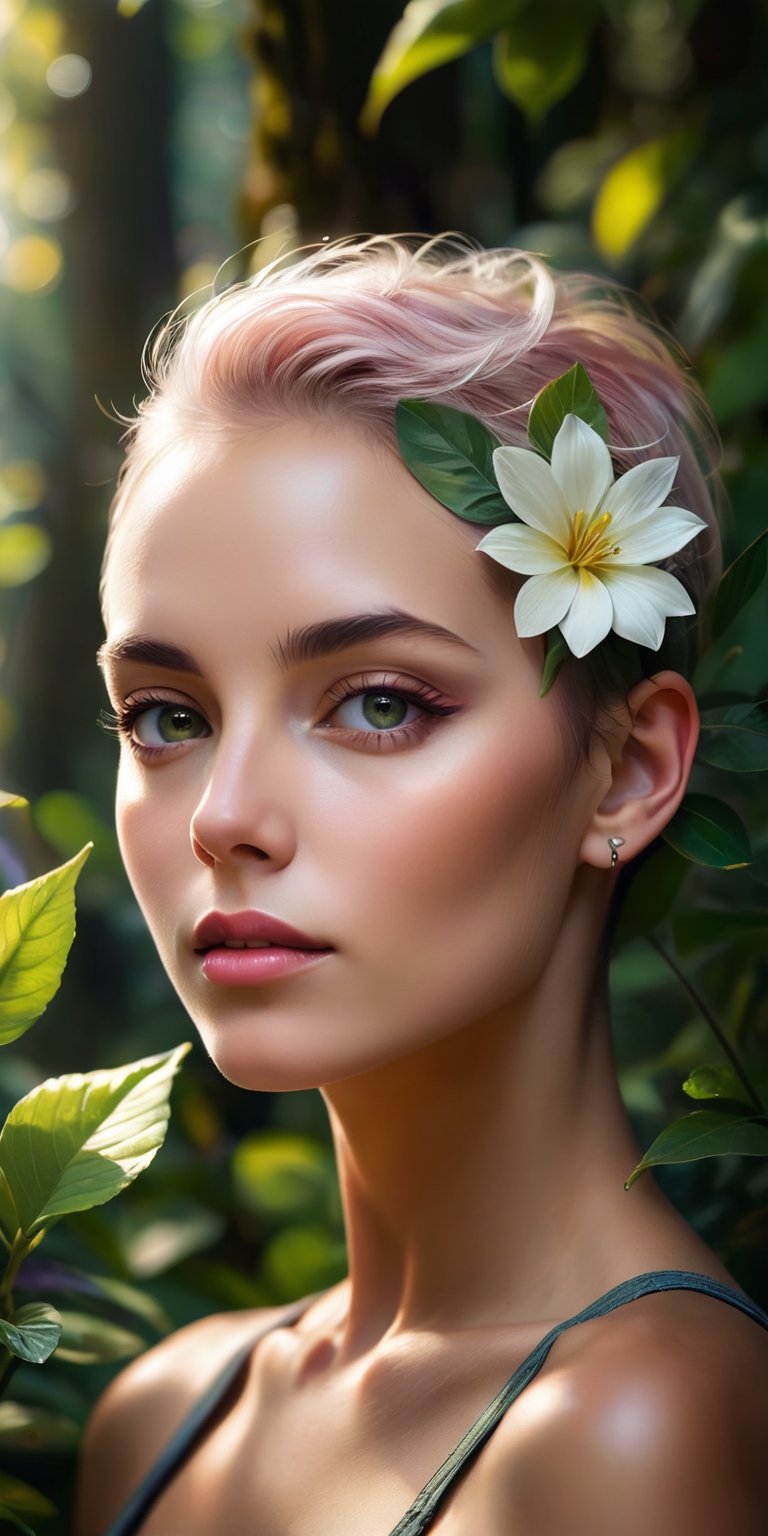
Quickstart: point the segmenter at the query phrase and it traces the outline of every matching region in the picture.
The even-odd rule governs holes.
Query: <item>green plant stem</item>
[[[9,1257],[0,1284],[0,1315],[7,1317],[12,1316],[13,1306],[12,1289],[21,1266],[29,1253],[31,1244],[19,1231],[12,1244]]]
[[[5,1357],[0,1363],[0,1399],[2,1399],[15,1371],[20,1363],[18,1357],[14,1356],[8,1349],[3,1351]]]
[[[654,934],[647,935],[649,944],[654,948],[686,991],[713,1033],[722,1051],[727,1058],[745,1090],[752,1106],[759,1115],[766,1115],[766,1110],[744,1067],[738,1054],[727,1037],[702,996],[681,970],[674,959],[663,946]]]

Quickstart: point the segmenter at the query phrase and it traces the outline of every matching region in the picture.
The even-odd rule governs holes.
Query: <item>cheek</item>
[[[423,773],[395,784],[371,824],[369,807],[367,859],[359,842],[347,843],[350,882],[358,898],[357,910],[402,945],[404,932],[418,939],[416,962],[449,974],[453,956],[480,955],[494,965],[501,955],[505,965],[538,967],[546,957],[566,903],[582,837],[584,808],[568,787],[560,733],[535,740],[496,739],[491,751],[448,759],[436,770],[432,760]]]
[[[155,802],[142,786],[140,776],[131,759],[124,757],[118,773],[115,813],[117,834],[122,860],[135,896],[155,937],[162,937],[162,916],[166,914],[172,927],[172,906],[168,896],[181,889],[179,867],[180,858],[186,850],[180,842],[177,818],[169,814],[169,807],[161,804],[159,796]]]

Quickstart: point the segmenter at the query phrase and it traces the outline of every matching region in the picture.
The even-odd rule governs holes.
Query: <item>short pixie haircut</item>
[[[127,452],[112,510],[113,528],[146,470],[182,441],[230,444],[245,439],[261,421],[309,418],[353,422],[395,447],[395,407],[401,397],[437,400],[480,417],[505,444],[525,443],[529,407],[540,389],[579,361],[584,365],[607,413],[610,450],[617,473],[650,456],[679,455],[674,501],[704,518],[709,530],[663,564],[683,581],[697,609],[719,568],[717,436],[704,401],[670,342],[629,296],[606,281],[578,274],[555,274],[535,255],[511,249],[483,250],[463,237],[377,237],[326,244],[281,258],[252,278],[216,294],[188,317],[179,312],[164,323],[145,351],[145,379],[150,391],[127,430]],[[695,658],[695,623],[672,620],[659,653],[611,637],[586,659],[569,661],[564,671],[571,701],[584,721],[639,679],[669,665],[688,673]]]

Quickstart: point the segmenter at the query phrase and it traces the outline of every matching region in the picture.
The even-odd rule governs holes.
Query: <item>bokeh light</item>
[[[42,221],[54,221],[63,217],[71,211],[74,203],[73,189],[70,180],[63,172],[51,167],[31,171],[20,183],[17,194],[18,206],[29,218]]]
[[[47,477],[41,464],[32,459],[17,459],[6,462],[0,469],[0,519],[14,512],[32,510],[42,502],[47,488]]]
[[[47,236],[35,235],[26,235],[13,240],[8,247],[0,264],[0,277],[6,285],[19,293],[38,293],[52,289],[60,277],[63,261],[62,251],[59,242]]]
[[[50,90],[57,96],[67,99],[75,98],[83,94],[88,88],[92,79],[92,70],[88,61],[79,54],[61,54],[51,62],[46,73],[46,81]]]
[[[17,109],[16,99],[4,85],[0,85],[0,133],[4,133],[12,124],[16,115]]]

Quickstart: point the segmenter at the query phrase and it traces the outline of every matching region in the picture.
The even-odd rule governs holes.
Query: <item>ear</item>
[[[686,788],[699,735],[699,715],[695,697],[689,683],[678,674],[667,670],[637,685],[628,696],[624,728],[607,748],[611,762],[611,784],[594,813],[581,846],[581,861],[594,867],[611,868],[610,836],[624,839],[619,860],[623,865],[647,847],[669,822],[679,806]]]

